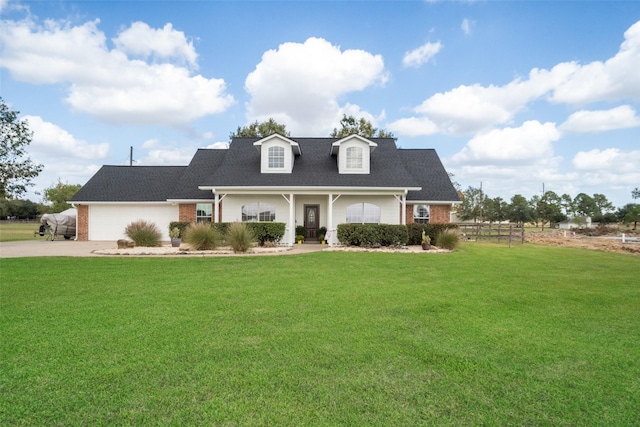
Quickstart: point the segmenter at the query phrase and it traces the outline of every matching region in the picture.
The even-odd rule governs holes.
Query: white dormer
[[[294,165],[294,159],[296,155],[301,155],[301,151],[298,143],[288,138],[278,134],[274,134],[253,143],[260,150],[261,156],[261,173],[291,173]]]
[[[370,154],[377,146],[377,144],[365,138],[358,135],[351,135],[332,143],[331,155],[337,155],[338,170],[340,174],[370,174]]]

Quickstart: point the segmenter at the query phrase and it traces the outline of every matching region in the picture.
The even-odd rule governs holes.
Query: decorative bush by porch
[[[408,235],[407,245],[420,245],[422,241],[422,232],[424,231],[430,238],[432,242],[436,242],[438,235],[449,230],[456,229],[458,228],[457,224],[453,224],[449,223],[445,224],[416,223],[406,224]]]
[[[212,250],[217,248],[222,240],[221,234],[216,228],[212,227],[210,222],[199,222],[190,224],[186,230],[183,239],[193,250]]]
[[[339,241],[343,244],[349,246],[382,246],[405,245],[408,238],[406,226],[402,225],[382,224],[356,224],[347,223],[343,224],[339,224],[337,228],[337,236]]]
[[[263,246],[266,241],[277,243],[281,241],[285,233],[285,223],[281,222],[245,222],[246,226],[260,246]]]
[[[250,249],[254,242],[254,238],[247,224],[247,223],[236,222],[229,225],[226,237],[226,242],[231,246],[235,253],[243,252],[243,253]]]
[[[187,228],[191,223],[186,221],[173,221],[169,223],[169,230],[171,230],[174,228],[178,228],[180,232],[179,237],[183,237]]]
[[[137,220],[127,225],[125,229],[125,233],[129,238],[135,242],[136,246],[143,247],[156,247],[161,246],[161,239],[162,235],[156,224],[143,220]]]
[[[459,241],[459,237],[455,232],[447,231],[442,231],[438,236],[436,242],[436,246],[443,249],[454,250],[458,245]]]

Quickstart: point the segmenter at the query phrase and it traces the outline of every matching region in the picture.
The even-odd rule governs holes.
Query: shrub
[[[149,247],[154,247],[161,246],[161,238],[162,236],[160,231],[155,223],[148,222],[144,220],[137,220],[127,225],[125,229],[125,233],[131,240],[135,242],[136,246]]]
[[[212,224],[208,222],[197,222],[199,223],[190,224],[186,230],[183,239],[193,250],[212,250],[218,247],[221,240],[221,236],[218,230],[210,225]]]
[[[432,243],[435,241],[438,235],[449,230],[458,228],[457,224],[453,224],[449,223],[443,224],[417,223],[411,223],[406,225],[408,237],[407,245],[420,245],[422,241],[422,234],[423,230],[430,238]]]
[[[254,241],[253,235],[245,223],[235,222],[228,227],[228,231],[226,237],[227,243],[231,246],[235,253],[241,252],[243,253],[250,249]]]
[[[446,231],[442,231],[438,236],[436,242],[436,246],[444,249],[453,250],[457,247],[459,242],[459,238],[457,234],[452,232]]]
[[[299,235],[306,236],[307,234],[306,228],[304,226],[300,225],[298,225],[297,227],[296,225],[295,231],[297,236]]]
[[[350,246],[383,246],[404,245],[407,241],[407,228],[403,225],[377,224],[339,224],[337,228],[337,237],[342,244]]]
[[[173,221],[169,223],[169,230],[173,230],[174,228],[178,228],[179,232],[179,236],[180,238],[184,236],[185,232],[185,231],[190,224],[190,222],[180,221]]]
[[[247,222],[246,225],[250,231],[255,241],[257,241],[262,247],[265,241],[280,242],[285,232],[285,223],[281,222]]]

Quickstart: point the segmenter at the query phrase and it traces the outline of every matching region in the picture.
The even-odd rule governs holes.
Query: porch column
[[[407,192],[406,189],[403,195],[402,194],[401,203],[402,208],[401,223],[402,225],[406,225],[406,196]]]
[[[218,223],[219,215],[219,195],[214,189],[214,210],[213,221],[214,223]]]
[[[296,226],[295,219],[295,201],[294,194],[290,192],[289,199],[289,235],[288,242],[291,247],[295,244],[295,230]]]
[[[327,221],[327,230],[331,233],[330,238],[331,239],[327,239],[327,244],[332,246],[334,238],[333,234],[334,235],[335,234],[333,230],[333,195],[329,193],[328,198]]]

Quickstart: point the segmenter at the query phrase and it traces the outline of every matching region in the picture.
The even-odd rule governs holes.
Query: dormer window
[[[376,143],[358,135],[350,135],[332,143],[331,155],[337,155],[337,164],[339,174],[370,174],[371,152],[377,147]]]
[[[346,165],[347,169],[362,169],[363,165],[363,151],[361,147],[348,147],[346,151]]]
[[[268,147],[268,164],[270,169],[284,168],[285,160],[285,151],[283,147],[278,146]]]
[[[295,157],[302,154],[298,143],[284,136],[278,134],[274,134],[255,142],[253,144],[260,152],[260,168],[261,173],[277,173],[275,174],[291,173],[293,169]]]

